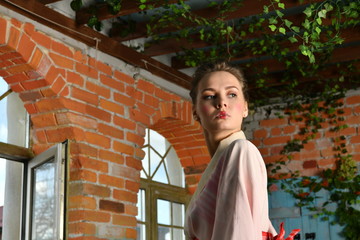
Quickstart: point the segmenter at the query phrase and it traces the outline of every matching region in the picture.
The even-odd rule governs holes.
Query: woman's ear
[[[200,123],[200,119],[195,110],[193,108],[193,117],[195,121],[199,121]]]
[[[248,115],[248,103],[249,102],[245,101],[244,111],[243,114],[243,118],[246,118]]]

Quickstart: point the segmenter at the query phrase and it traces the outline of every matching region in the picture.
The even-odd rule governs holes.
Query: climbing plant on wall
[[[266,67],[250,62],[243,66],[244,70],[254,73],[253,79],[258,98],[251,100],[255,108],[267,104],[266,95],[276,96],[280,104],[273,104],[270,108],[295,121],[300,122],[305,126],[299,132],[300,137],[292,140],[284,147],[283,152],[287,159],[269,167],[277,177],[285,179],[282,187],[296,198],[300,206],[307,206],[318,213],[319,217],[326,219],[334,215],[338,223],[345,226],[343,233],[346,239],[358,239],[360,226],[360,212],[353,206],[359,204],[360,188],[359,184],[360,180],[353,157],[347,153],[346,136],[333,137],[337,168],[325,170],[319,178],[300,177],[299,173],[288,171],[284,176],[279,173],[292,158],[294,152],[301,151],[305,144],[312,141],[325,124],[332,126],[331,131],[339,132],[347,127],[343,120],[343,106],[341,100],[348,88],[360,86],[359,76],[360,70],[354,66],[359,60],[349,61],[344,64],[331,65],[329,59],[334,49],[343,44],[342,30],[353,28],[360,25],[360,0],[332,0],[316,1],[303,7],[300,16],[293,17],[286,12],[288,1],[282,0],[269,0],[258,15],[228,21],[228,15],[236,9],[242,7],[243,0],[208,1],[209,7],[217,8],[217,16],[211,19],[194,14],[187,1],[153,0],[132,0],[138,3],[139,13],[151,19],[146,23],[148,41],[143,44],[145,48],[169,38],[176,42],[186,38],[189,42],[202,41],[213,47],[207,48],[198,48],[184,47],[177,55],[187,66],[194,67],[205,61],[219,59],[235,59],[241,56],[270,56],[283,63],[286,69],[279,82],[286,83],[279,87],[273,83]],[[118,29],[117,34],[123,38],[136,30],[136,24],[130,17],[114,19],[112,27]],[[99,31],[103,29],[102,23],[99,19],[97,5],[92,5],[88,8],[91,13],[87,25]],[[331,198],[320,207],[311,206],[317,192],[323,189],[329,192]],[[115,14],[122,10],[122,0],[100,0],[96,1],[106,4],[110,13]],[[329,65],[338,72],[339,76],[321,80]],[[71,7],[76,11],[81,11],[83,0],[71,0]],[[338,207],[332,212],[325,207],[331,203],[336,203]],[[172,32],[164,33],[161,29],[172,28]],[[319,79],[316,81],[305,81],[308,79]],[[305,0],[299,0],[300,4]],[[305,83],[306,87],[300,87]]]
[[[348,137],[339,133],[348,127],[343,116],[344,112],[342,99],[345,95],[345,89],[340,89],[336,88],[322,92],[320,97],[305,98],[300,101],[293,101],[283,106],[284,112],[291,120],[302,124],[302,127],[297,137],[287,143],[281,152],[285,158],[267,166],[272,172],[269,183],[271,185],[280,181],[281,189],[292,195],[297,201],[298,206],[307,208],[313,212],[315,217],[319,217],[323,220],[331,220],[331,224],[338,224],[344,227],[342,233],[345,239],[356,240],[360,235],[359,229],[360,223],[360,212],[357,206],[360,204],[360,179],[357,168],[355,159],[348,153],[347,146]],[[324,125],[330,126],[330,131],[335,135],[331,140],[333,146],[336,168],[323,170],[317,177],[307,177],[301,176],[299,172],[290,170],[286,166],[293,158],[295,153],[299,152],[303,149],[305,144],[315,139],[317,134],[321,131]],[[325,190],[330,197],[320,205],[316,205],[317,193]]]

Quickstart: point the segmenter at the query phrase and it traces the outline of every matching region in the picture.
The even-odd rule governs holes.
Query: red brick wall
[[[184,168],[193,167],[196,159],[209,160],[199,124],[193,120],[190,102],[143,79],[135,79],[127,75],[120,69],[83,54],[81,49],[76,49],[35,29],[34,25],[7,18],[0,17],[0,74],[14,91],[19,94],[31,119],[31,146],[36,155],[56,143],[69,139],[71,164],[70,177],[69,218],[69,239],[98,239],[117,238],[136,239],[136,234],[137,194],[139,187],[141,164],[144,153],[141,149],[144,142],[145,129],[149,127],[163,134],[174,147]],[[189,185],[196,184],[190,175]],[[194,191],[194,186],[189,186],[190,191]]]
[[[5,17],[0,17],[0,74],[14,91],[18,93],[31,117],[31,145],[36,155],[54,144],[69,139],[71,164],[69,207],[69,239],[93,239],[122,238],[135,239],[137,193],[139,188],[141,163],[144,153],[141,149],[144,142],[145,128],[149,127],[164,135],[175,148],[186,174],[186,182],[190,193],[194,192],[197,183],[209,159],[200,125],[193,120],[190,102],[143,79],[136,80],[125,74],[123,70],[83,54],[82,50],[65,44],[60,41],[37,30],[34,25]],[[280,158],[279,152],[286,141],[295,137],[298,130],[297,124],[288,125],[288,120],[272,118],[265,120],[261,119],[254,120],[256,126],[249,130],[248,136],[260,149],[266,162],[272,162]],[[333,166],[331,144],[329,140],[329,132],[325,130],[319,134],[315,142],[309,143],[291,164],[290,168],[301,170],[304,175],[314,174],[320,168]],[[359,119],[360,111],[360,98],[358,93],[344,99],[346,107],[346,120],[351,128],[344,130],[347,135],[346,143],[350,146],[350,151],[359,162],[360,155]]]
[[[340,100],[344,102],[344,114],[340,115],[344,117],[344,121],[339,124],[347,124],[349,127],[337,132],[332,132],[330,128],[334,127],[327,123],[323,123],[323,128],[316,134],[315,139],[309,141],[300,152],[295,152],[291,161],[288,161],[286,157],[280,153],[287,141],[295,139],[305,139],[299,134],[300,128],[304,126],[303,124],[287,118],[279,118],[274,116],[269,118],[261,117],[257,116],[258,124],[253,130],[252,140],[259,149],[266,163],[273,163],[280,160],[285,160],[287,163],[286,169],[293,171],[299,170],[301,176],[312,176],[321,172],[322,170],[335,167],[335,155],[337,152],[333,149],[340,144],[333,141],[338,137],[344,135],[346,139],[340,142],[345,144],[349,154],[351,154],[356,161],[360,163],[360,90],[348,92],[345,98]]]

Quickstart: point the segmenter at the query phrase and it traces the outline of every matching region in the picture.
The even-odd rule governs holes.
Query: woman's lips
[[[224,111],[220,111],[216,116],[216,118],[222,119],[226,119],[227,118],[231,116]]]

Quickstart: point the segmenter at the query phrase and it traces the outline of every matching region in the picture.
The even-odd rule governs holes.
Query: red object
[[[278,235],[274,237],[273,237],[271,233],[265,232],[262,233],[262,240],[293,240],[296,235],[300,232],[300,229],[296,229],[292,230],[292,231],[287,238],[284,238],[285,234],[285,231],[283,225],[284,225],[283,221],[280,225],[280,231]]]

